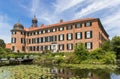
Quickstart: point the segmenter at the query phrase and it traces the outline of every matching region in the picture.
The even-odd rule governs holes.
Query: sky
[[[67,21],[78,19],[87,18],[100,18],[101,22],[102,22],[103,26],[109,35],[109,37],[110,39],[115,36],[120,36],[120,0],[0,0],[0,39],[2,39],[6,42],[4,43],[10,43],[11,41],[11,34],[10,30],[13,28],[14,24],[18,22],[20,19],[20,22],[23,26],[28,28],[32,25],[31,21],[35,14],[39,22],[38,21],[38,25],[44,24],[46,25],[51,24],[58,23],[60,19],[64,19],[62,20]]]

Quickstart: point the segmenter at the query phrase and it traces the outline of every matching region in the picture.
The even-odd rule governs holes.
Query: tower
[[[34,18],[32,20],[32,26],[30,27],[37,27],[37,23],[38,21],[35,15]]]
[[[25,52],[25,35],[24,26],[19,22],[15,24],[14,25],[12,30],[11,31],[11,35],[12,33],[11,38],[11,44],[12,48],[11,48],[13,52]]]

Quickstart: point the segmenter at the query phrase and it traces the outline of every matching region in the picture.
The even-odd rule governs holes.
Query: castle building
[[[35,16],[32,20],[32,26],[31,24],[30,28],[25,28],[20,22],[16,23],[11,31],[11,49],[15,52],[39,52],[37,53],[42,52],[45,50],[50,50],[54,52],[73,52],[74,50],[75,45],[76,45],[81,42],[81,43],[85,44],[85,47],[90,51],[95,49],[101,47],[103,41],[104,41],[108,40],[108,36],[109,37],[101,23],[99,18],[90,18],[74,20],[65,22],[62,20],[60,20],[60,22],[55,24],[47,25],[42,24],[39,26],[37,25],[38,21],[36,17]]]

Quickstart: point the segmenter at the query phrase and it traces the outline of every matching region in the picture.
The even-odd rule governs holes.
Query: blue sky
[[[10,31],[13,27],[14,24],[18,22],[18,19],[20,19],[20,22],[26,27],[30,27],[31,23],[31,20],[35,14],[39,21],[38,25],[43,24],[43,23],[46,25],[56,23],[58,23],[60,19],[64,19],[62,20],[66,21],[83,18],[100,18],[101,21],[105,29],[109,35],[111,40],[112,37],[117,35],[120,36],[120,0],[0,0],[0,39],[2,39],[7,43],[9,43],[11,38],[11,34]]]

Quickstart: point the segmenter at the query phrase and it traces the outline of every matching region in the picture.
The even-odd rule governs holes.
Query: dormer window
[[[81,28],[82,26],[82,24],[81,23],[77,23],[76,25],[75,23],[75,28]]]
[[[54,28],[51,30],[54,32],[57,30]]]
[[[39,34],[41,34],[41,31],[39,31]]]
[[[72,29],[72,25],[67,25],[67,28],[65,29],[70,30]]]
[[[50,31],[50,29],[48,29],[48,34]]]
[[[86,22],[85,25],[87,27],[92,26],[92,22]]]
[[[64,27],[59,27],[59,31],[65,30],[64,29]]]
[[[43,33],[45,33],[45,30],[43,30]]]

